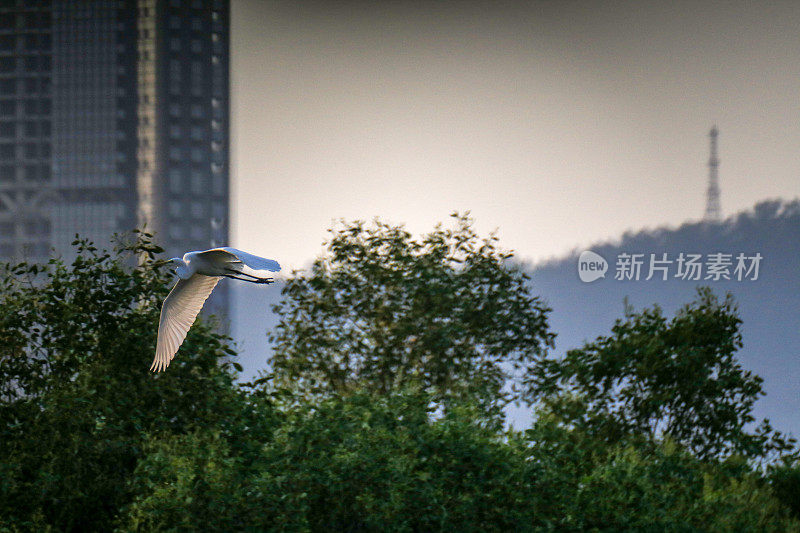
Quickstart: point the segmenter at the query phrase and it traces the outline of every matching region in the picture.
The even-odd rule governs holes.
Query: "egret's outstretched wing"
[[[241,263],[242,261],[235,255],[229,252],[224,248],[213,248],[205,251],[195,252],[197,256],[207,260],[212,263],[221,265],[228,263]]]
[[[195,320],[204,303],[213,290],[220,278],[216,277],[195,274],[187,280],[180,279],[164,301],[161,310],[155,359],[151,367],[151,371],[162,371],[167,367],[185,338],[189,329]]]
[[[256,270],[266,270],[272,272],[277,272],[282,269],[277,261],[260,257],[231,247],[224,247],[217,250],[222,250],[233,255],[249,267]]]

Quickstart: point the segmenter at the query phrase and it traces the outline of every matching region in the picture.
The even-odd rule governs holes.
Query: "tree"
[[[327,256],[316,259],[308,274],[298,273],[287,282],[282,292],[284,299],[274,310],[282,317],[271,338],[275,345],[272,366],[277,383],[325,396],[360,388],[384,394],[413,384],[433,393],[436,401],[446,403],[456,398],[474,398],[487,411],[499,412],[501,405],[517,397],[503,389],[508,378],[527,369],[553,342],[547,326],[547,307],[529,292],[528,277],[508,264],[512,254],[497,249],[495,235],[479,240],[467,215],[452,214],[457,227],[445,230],[440,226],[420,240],[412,237],[405,229],[378,221],[370,228],[362,222],[345,223],[339,230],[331,230]]]
[[[586,531],[765,531],[777,532],[800,531],[800,525],[763,482],[757,474],[734,464],[705,464],[668,441],[651,449],[640,447],[614,447],[603,459],[596,462],[584,477],[569,504],[569,522],[562,528]]]
[[[302,531],[619,531],[638,530],[699,531],[800,531],[800,525],[762,479],[743,461],[703,462],[670,442],[634,446],[605,443],[557,423],[551,416],[540,417],[526,433],[496,431],[480,423],[480,414],[461,404],[440,417],[432,417],[429,394],[393,391],[385,396],[356,390],[346,396],[332,396],[313,403],[293,403],[274,397],[254,410],[251,420],[266,419],[268,423],[258,427],[247,424],[234,431],[199,428],[192,433],[151,439],[131,481],[137,495],[122,524],[125,530]]]
[[[792,514],[796,519],[800,520],[800,460],[796,459],[791,459],[781,464],[777,464],[771,465],[768,478],[777,498],[781,501],[791,510]]]
[[[163,262],[154,258],[161,250],[153,244],[148,234],[137,233],[134,241],[122,246],[118,255],[98,251],[86,241],[76,241],[78,255],[70,266],[55,258],[45,265],[6,265],[0,276],[0,505],[0,529],[5,525],[37,530],[46,524],[59,530],[104,530],[131,498],[127,480],[142,455],[142,446],[150,434],[181,434],[197,426],[211,427],[229,424],[236,412],[239,397],[232,384],[232,375],[219,361],[231,354],[225,338],[213,332],[202,320],[191,329],[184,345],[167,373],[155,375],[147,371],[153,356],[160,304],[168,289],[168,275]]]
[[[333,396],[314,403],[298,404],[281,410],[277,426],[257,440],[263,443],[257,449],[238,445],[256,434],[215,433],[205,431],[151,442],[146,459],[139,463],[134,480],[140,495],[130,508],[126,528],[136,530],[204,529],[208,530],[359,531],[530,531],[536,516],[536,486],[528,482],[526,457],[519,438],[508,442],[501,435],[477,422],[475,414],[459,406],[437,420],[431,417],[430,397],[425,393],[393,392],[381,396],[356,390],[345,397]]]
[[[627,435],[637,435],[652,438],[668,435],[702,458],[723,457],[734,453],[762,459],[773,453],[787,453],[795,442],[774,431],[766,420],[751,434],[746,427],[755,420],[752,413],[753,403],[763,394],[761,378],[742,368],[735,356],[741,347],[740,320],[731,295],[721,301],[707,288],[701,288],[695,301],[686,306],[671,319],[666,318],[658,307],[631,314],[615,323],[609,336],[600,337],[580,349],[570,350],[563,359],[543,358],[528,376],[527,393],[531,399],[541,398],[545,406],[568,423],[613,442]]]

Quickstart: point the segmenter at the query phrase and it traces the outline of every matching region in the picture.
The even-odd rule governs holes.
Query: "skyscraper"
[[[71,242],[77,232],[104,247],[114,231],[124,231],[145,223],[170,256],[227,242],[229,213],[229,0],[4,0],[0,5],[0,260],[19,259],[42,261],[53,252],[69,257]],[[214,307],[224,312],[226,296],[221,290]]]

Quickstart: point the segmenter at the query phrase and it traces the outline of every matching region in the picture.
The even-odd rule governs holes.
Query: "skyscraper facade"
[[[0,260],[44,261],[53,253],[67,257],[76,232],[102,246],[108,245],[111,234],[145,224],[170,256],[227,242],[229,211],[229,0],[3,0],[0,4]],[[214,306],[220,312],[227,308],[225,291],[220,291]]]

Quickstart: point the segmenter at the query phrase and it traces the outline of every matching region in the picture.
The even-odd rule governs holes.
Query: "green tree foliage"
[[[197,425],[223,425],[230,417],[236,394],[230,374],[217,362],[230,353],[223,338],[201,323],[192,329],[168,373],[153,375],[148,370],[154,351],[160,302],[168,289],[163,263],[153,258],[160,250],[150,242],[150,235],[140,234],[117,255],[100,252],[84,241],[76,241],[78,256],[69,266],[56,259],[45,265],[8,265],[0,278],[0,494],[0,525],[5,521],[30,527],[38,521],[62,530],[100,530],[106,527],[129,499],[128,478],[142,454],[142,446],[150,433],[184,432]]]
[[[315,404],[269,406],[264,417],[274,423],[264,434],[205,431],[150,441],[145,459],[138,465],[133,483],[138,494],[123,529],[135,530],[296,531],[692,531],[800,531],[800,525],[764,482],[745,462],[703,462],[671,442],[636,446],[611,445],[558,423],[551,417],[542,417],[530,431],[499,433],[477,422],[480,414],[459,406],[438,419],[431,416],[429,395],[417,392],[392,392],[386,395],[357,391],[345,397],[332,397]],[[257,447],[240,445],[249,438],[262,444]]]
[[[628,315],[624,320],[618,320],[609,336],[601,337],[579,349],[569,351],[563,359],[543,358],[528,377],[528,393],[532,398],[543,397],[543,403],[565,421],[611,442],[618,441],[626,435],[638,435],[651,439],[666,435],[685,446],[698,457],[706,458],[740,454],[753,458],[765,458],[771,454],[788,452],[795,442],[773,431],[766,420],[751,434],[746,426],[754,421],[752,410],[755,401],[763,394],[761,378],[742,368],[735,356],[741,346],[740,321],[732,297],[721,301],[708,289],[699,289],[698,298],[669,319],[656,307]]]
[[[760,475],[744,461],[731,459],[724,462],[701,460],[671,440],[612,444],[577,429],[567,427],[553,414],[542,414],[525,434],[529,446],[528,462],[536,467],[532,479],[538,488],[536,497],[540,504],[542,527],[532,528],[540,531],[800,531],[800,522],[791,517],[789,509],[778,500]]]
[[[421,393],[401,392],[380,396],[358,390],[345,398],[332,397],[315,404],[296,405],[282,410],[279,425],[264,436],[249,435],[262,443],[260,448],[234,448],[242,436],[201,433],[154,442],[147,459],[140,464],[135,481],[141,495],[131,508],[129,528],[240,530],[245,524],[253,530],[324,531],[509,531],[534,520],[533,487],[526,482],[527,468],[523,447],[476,423],[476,414],[457,408],[435,421],[430,415],[430,396]]]
[[[795,518],[800,519],[800,460],[795,459],[772,465],[769,472],[769,480],[777,498],[786,505],[788,506]]]
[[[237,385],[226,367],[227,339],[196,323],[167,373],[150,374],[160,304],[171,280],[148,236],[141,234],[117,255],[102,253],[81,241],[73,264],[19,265],[4,269],[0,283],[0,531],[625,531],[800,531],[797,519],[798,469],[790,457],[766,474],[738,455],[720,459],[718,452],[765,445],[742,429],[761,381],[740,370],[731,355],[740,344],[733,305],[705,295],[670,322],[654,311],[628,316],[611,334],[564,360],[581,370],[559,380],[558,365],[542,355],[552,336],[546,329],[546,310],[525,288],[525,278],[504,264],[509,255],[496,251],[493,240],[478,241],[464,216],[455,230],[438,230],[417,242],[399,227],[350,225],[331,240],[332,257],[288,285],[280,341],[283,366],[252,384]],[[531,374],[543,363],[541,390],[549,394],[530,431],[503,430],[487,412],[509,399],[500,387],[511,363]],[[714,430],[724,448],[708,447],[697,435]],[[671,353],[689,354],[686,362],[658,358]],[[676,375],[695,380],[684,386],[674,383]],[[668,407],[667,415],[657,410],[653,397]]]
[[[328,255],[315,261],[308,274],[296,273],[283,288],[284,301],[275,308],[282,318],[272,338],[275,345],[272,366],[277,382],[301,390],[337,395],[358,387],[384,394],[415,383],[432,392],[436,401],[445,403],[454,398],[472,398],[494,413],[515,396],[502,391],[509,376],[527,370],[533,362],[553,341],[547,326],[547,307],[530,293],[527,276],[508,265],[511,254],[497,249],[495,236],[480,240],[466,215],[454,214],[455,229],[440,227],[418,240],[402,228],[377,221],[371,228],[358,221],[332,231],[327,245]]]

